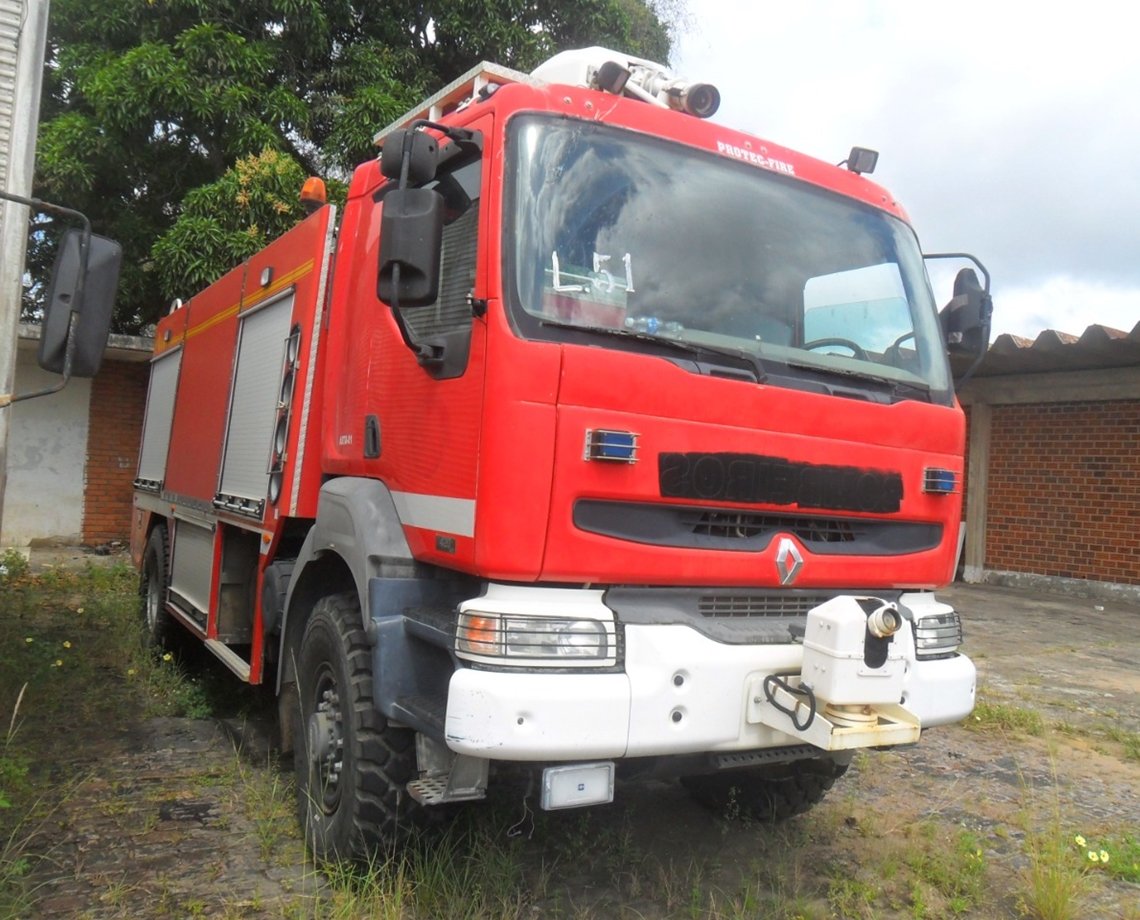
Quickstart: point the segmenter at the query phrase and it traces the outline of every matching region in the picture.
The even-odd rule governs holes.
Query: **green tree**
[[[669,33],[652,0],[391,0],[381,4],[358,0],[52,0],[37,162],[36,194],[86,212],[96,231],[120,240],[125,250],[115,328],[129,333],[154,320],[171,296],[184,295],[232,264],[219,260],[248,252],[282,229],[249,208],[234,208],[241,180],[249,202],[267,201],[280,191],[285,161],[262,159],[275,151],[295,165],[295,173],[344,177],[353,165],[375,154],[371,136],[422,98],[484,58],[526,71],[559,49],[590,44],[612,45],[655,60],[668,60]],[[47,260],[51,252],[33,246],[32,259]],[[662,0],[674,18],[681,0]],[[253,187],[266,181],[264,194]]]

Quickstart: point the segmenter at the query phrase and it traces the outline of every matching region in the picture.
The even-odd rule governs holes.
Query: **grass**
[[[159,654],[146,647],[139,610],[135,569],[122,563],[73,569],[49,568],[33,573],[19,553],[0,554],[0,661],[0,831],[0,917],[26,916],[35,894],[30,880],[44,852],[43,839],[64,796],[90,774],[89,750],[82,738],[105,725],[121,725],[152,716],[187,716],[197,719],[211,713],[221,700],[234,697],[232,684],[223,689],[172,654]]]
[[[145,896],[147,916],[285,917],[294,920],[465,918],[667,918],[671,920],[831,920],[838,917],[931,920],[969,916],[1012,916],[1017,909],[1040,920],[1093,916],[1101,886],[1140,884],[1140,836],[1130,827],[1089,827],[1081,838],[1070,820],[1035,809],[1017,827],[966,827],[961,818],[968,780],[939,786],[940,777],[930,776],[926,801],[896,812],[861,798],[859,780],[904,766],[899,756],[860,751],[849,776],[819,808],[785,825],[770,827],[717,816],[677,829],[663,807],[620,791],[616,804],[601,809],[536,814],[523,806],[523,790],[495,782],[490,802],[459,812],[438,842],[378,855],[369,866],[317,869],[303,862],[291,776],[273,761],[258,763],[247,753],[178,778],[188,800],[219,800],[219,831],[246,835],[239,844],[286,880],[272,903],[205,888],[185,894],[142,876],[106,885],[100,907],[132,917]],[[123,565],[30,573],[22,562],[0,557],[3,615],[0,619],[0,880],[0,918],[35,916],[37,860],[44,854],[40,830],[58,821],[59,796],[91,776],[93,761],[60,726],[122,725],[153,715],[239,714],[258,705],[224,669],[215,677],[206,654],[155,655],[143,645],[133,570]],[[1031,709],[983,698],[967,728],[1000,737],[1012,753],[1051,731]],[[112,790],[97,807],[143,832],[158,810],[149,811]],[[1123,760],[1135,760],[1136,733],[1105,731]],[[202,869],[225,879],[222,863]],[[54,802],[43,797],[49,775]],[[1027,804],[1040,798],[1027,788]]]
[[[1042,736],[1045,731],[1045,723],[1040,714],[1033,710],[998,701],[992,701],[979,697],[972,714],[965,723],[966,727],[976,731],[1004,733],[1010,735]]]

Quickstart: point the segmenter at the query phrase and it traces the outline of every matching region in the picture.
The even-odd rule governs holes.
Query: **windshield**
[[[772,380],[806,377],[857,385],[860,379],[907,390],[907,398],[950,397],[949,373],[927,279],[915,237],[907,226],[888,214],[780,174],[614,128],[578,121],[523,117],[512,125],[513,243],[508,252],[516,326],[526,335],[560,338],[580,327],[588,334],[610,333],[613,347],[636,347],[652,336],[731,355],[745,353],[772,374]]]

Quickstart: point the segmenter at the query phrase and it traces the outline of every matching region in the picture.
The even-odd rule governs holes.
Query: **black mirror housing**
[[[70,371],[71,377],[92,378],[100,368],[109,332],[122,257],[121,247],[117,242],[98,235],[89,235],[86,271],[82,276],[82,231],[71,229],[64,234],[53,268],[47,294],[38,355],[38,364],[49,372],[61,374],[65,371],[69,331],[75,340]],[[73,312],[76,318],[73,326],[71,319]]]
[[[423,131],[411,129],[392,131],[384,140],[381,155],[381,172],[387,179],[400,179],[405,156],[408,162],[407,184],[415,186],[431,181],[436,176],[439,160],[439,148],[437,139]]]
[[[384,196],[381,223],[379,267],[377,294],[382,302],[396,308],[428,305],[438,299],[444,214],[442,195],[432,189],[409,188],[391,190]]]
[[[952,300],[939,313],[948,352],[951,356],[964,356],[977,357],[983,354],[988,346],[992,308],[992,300],[982,287],[974,270],[970,268],[962,268],[955,278]]]

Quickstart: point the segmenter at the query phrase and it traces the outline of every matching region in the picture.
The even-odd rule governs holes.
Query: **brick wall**
[[[128,540],[130,532],[133,483],[137,471],[138,450],[145,407],[149,366],[147,362],[133,363],[106,360],[92,383],[89,418],[88,452],[85,476],[86,490],[83,527],[83,543],[100,544],[115,540]]]
[[[995,406],[992,410],[986,552],[986,569],[1140,585],[1140,421],[1140,401],[1093,402]]]

